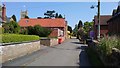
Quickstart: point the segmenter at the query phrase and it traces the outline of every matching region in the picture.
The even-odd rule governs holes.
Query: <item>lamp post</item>
[[[98,0],[98,5],[96,7],[98,8],[98,17],[97,15],[98,21],[98,36],[97,37],[99,41],[100,39],[100,0]],[[92,10],[95,6],[92,5],[91,8]]]
[[[100,40],[100,0],[98,0],[98,40]]]

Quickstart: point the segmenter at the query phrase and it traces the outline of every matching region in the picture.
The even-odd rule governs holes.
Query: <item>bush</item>
[[[46,28],[44,28],[38,25],[37,25],[33,27],[29,26],[28,29],[28,34],[31,35],[38,35],[40,37],[47,37],[51,32],[51,30]]]
[[[27,29],[28,31],[29,36],[30,35],[34,35],[34,27],[30,26],[29,25]]]
[[[28,30],[26,29],[21,29],[20,34],[28,35],[26,34],[28,34]]]
[[[4,28],[0,27],[0,34],[3,34],[4,32]]]
[[[98,47],[99,49],[99,50],[103,56],[106,56],[111,54],[112,52],[112,48],[116,48],[120,49],[120,39],[118,38],[116,37],[118,36],[111,36],[113,37],[103,38],[101,39]]]
[[[20,27],[17,22],[11,21],[11,22],[3,24],[4,32],[5,33],[14,33],[18,34],[20,31]]]
[[[5,43],[18,42],[31,41],[35,40],[39,40],[40,39],[39,36],[31,35],[26,35],[14,34],[3,34],[1,35],[2,37],[2,41],[0,41],[0,42]]]

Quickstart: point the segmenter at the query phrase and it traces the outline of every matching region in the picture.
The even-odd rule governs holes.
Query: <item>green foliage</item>
[[[55,18],[58,18],[58,13],[56,13]]]
[[[2,34],[2,41],[0,41],[0,42],[5,43],[9,43],[13,42],[11,43],[18,42],[31,41],[35,40],[39,40],[40,39],[39,36],[31,35],[26,35],[14,34]]]
[[[54,10],[52,11],[48,11],[45,13],[43,14],[45,15],[49,18],[51,18],[55,16],[54,13],[56,12]]]
[[[78,29],[78,25],[76,24],[74,29],[73,30],[73,36],[77,36]]]
[[[0,27],[0,34],[3,34],[4,32],[4,28]]]
[[[116,48],[120,49],[120,39],[118,38],[116,37],[118,36],[111,36],[113,37],[103,38],[101,39],[98,47],[101,54],[104,56],[110,55],[112,52],[112,48]]]
[[[72,27],[68,25],[68,32],[69,30],[71,34],[72,32]]]
[[[19,33],[20,31],[20,26],[18,25],[19,24],[13,21],[9,22],[11,23],[6,23],[3,25],[4,31],[4,33]]]
[[[27,19],[29,19],[29,17],[27,16],[24,17]]]
[[[59,18],[63,18],[63,17],[60,13],[58,17]]]
[[[92,66],[104,66],[104,65],[100,58],[99,57],[98,53],[91,47],[87,48],[86,47],[86,52],[89,60]]]
[[[27,27],[28,33],[29,35],[33,35],[34,31],[34,27],[30,26]]]
[[[81,27],[83,27],[83,24],[81,20],[80,20],[78,24],[78,29]]]
[[[21,29],[20,34],[28,35],[26,34],[28,34],[28,30],[26,29]]]
[[[2,6],[0,4],[0,11],[2,11]]]
[[[93,29],[93,22],[85,22],[84,24],[84,28],[83,26],[85,32],[88,32]]]
[[[38,25],[37,25],[33,27],[29,26],[31,27],[28,27],[28,34],[33,35],[37,35],[41,37],[47,37],[51,32],[51,30],[46,28],[44,28]]]
[[[13,14],[12,19],[16,22],[17,21],[16,18],[15,14],[14,16]]]

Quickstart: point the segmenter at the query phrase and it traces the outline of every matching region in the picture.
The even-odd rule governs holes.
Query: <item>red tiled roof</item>
[[[111,15],[101,15],[100,18],[100,25],[107,25],[107,21],[113,16]],[[98,25],[98,19],[96,15],[94,18],[95,25]]]
[[[28,19],[21,19],[18,24],[22,27],[31,26],[39,25],[43,27],[65,27],[66,24],[65,19],[61,18],[49,19],[39,19],[35,18],[32,18]]]

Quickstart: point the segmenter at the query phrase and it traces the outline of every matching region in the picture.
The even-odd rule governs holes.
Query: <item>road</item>
[[[67,40],[61,44],[50,47],[44,46],[42,45],[40,50],[31,54],[24,56],[8,62],[4,63],[3,62],[3,66],[90,66],[90,65],[87,55],[85,51],[85,48],[88,46],[86,45],[78,43],[80,42],[76,39],[70,39],[68,40]]]

